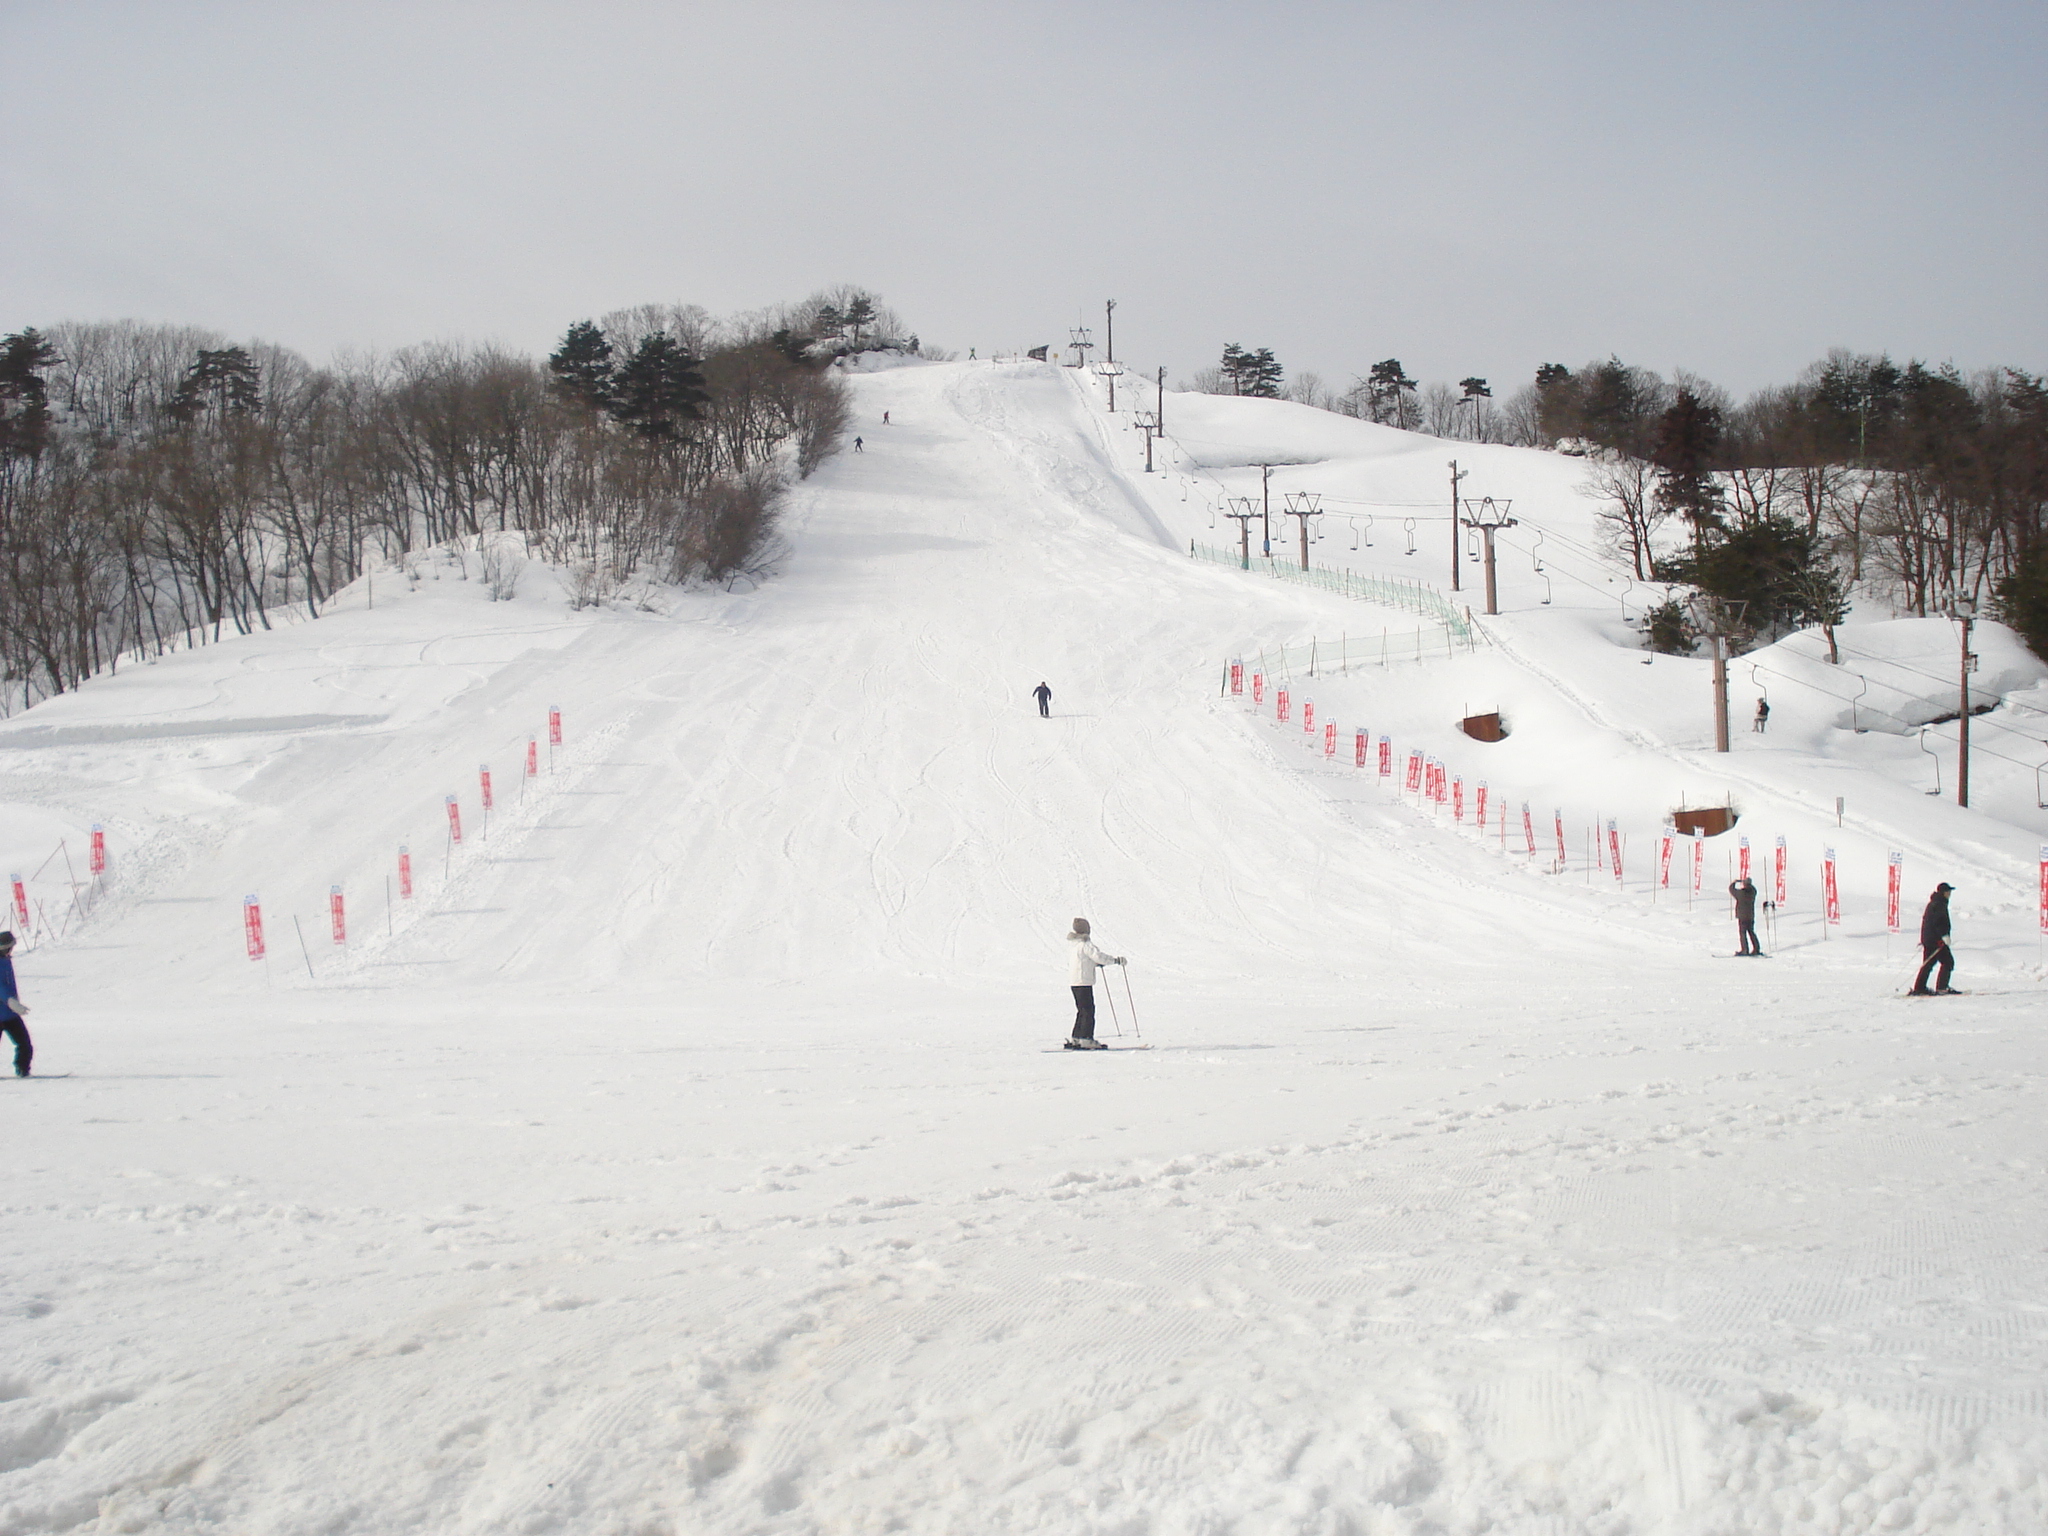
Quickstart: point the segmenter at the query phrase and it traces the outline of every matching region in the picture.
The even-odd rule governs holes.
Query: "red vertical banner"
[[[1465,794],[1463,776],[1453,776],[1451,795],[1454,819],[1454,823],[1462,824]]]
[[[1480,829],[1484,830],[1487,814],[1488,786],[1487,781],[1479,781],[1476,787],[1475,820]]]
[[[1778,836],[1775,841],[1774,856],[1774,891],[1773,900],[1775,905],[1781,907],[1787,902],[1787,858],[1786,839],[1782,836]]]
[[[1887,930],[1896,933],[1900,927],[1900,906],[1902,871],[1902,852],[1894,850],[1888,853],[1886,909]]]
[[[1527,852],[1531,857],[1536,853],[1536,841],[1533,826],[1533,820],[1529,803],[1523,801],[1522,808],[1522,819]]]
[[[1607,823],[1608,844],[1614,876],[1618,883],[1623,879],[1620,843],[1616,821],[1610,818]]]
[[[1239,696],[1243,693],[1244,673],[1242,661],[1235,660],[1230,663],[1229,670],[1229,685],[1230,693],[1234,696]]]
[[[1662,888],[1669,889],[1669,875],[1674,843],[1672,832],[1668,830],[1662,835],[1660,845],[1658,885]]]
[[[1830,925],[1838,925],[1840,921],[1840,909],[1837,876],[1836,854],[1834,848],[1825,848],[1824,853],[1824,901],[1826,922]]]
[[[456,844],[461,844],[462,838],[461,821],[457,797],[451,794],[446,797],[446,805],[451,841]]]
[[[1382,735],[1378,743],[1378,776],[1382,778],[1391,778],[1393,774],[1393,746],[1389,737]]]
[[[399,891],[402,899],[411,899],[413,895],[412,865],[408,846],[401,845],[398,854]]]
[[[1369,746],[1369,732],[1363,729],[1356,731],[1355,742],[1355,766],[1360,769],[1367,767]]]
[[[264,960],[266,951],[260,904],[257,896],[252,894],[245,897],[244,911],[245,940],[248,957],[251,961]]]
[[[488,764],[484,764],[479,766],[482,808],[487,812],[493,809],[494,803],[492,789],[491,771]]]
[[[1282,687],[1276,691],[1276,719],[1282,722],[1289,720],[1290,716],[1290,696],[1288,688]]]
[[[561,714],[560,707],[551,705],[548,714],[548,728],[550,746],[561,746],[563,741]]]
[[[1263,704],[1265,689],[1265,678],[1263,672],[1254,672],[1252,679],[1252,695],[1255,706]]]
[[[106,868],[106,849],[104,828],[95,822],[91,828],[89,859],[89,870],[95,876],[103,875]]]
[[[1337,728],[1334,722],[1327,722],[1325,726],[1324,741],[1324,754],[1327,759],[1335,758],[1337,750]]]
[[[526,751],[525,772],[527,777],[536,777],[538,772],[537,740],[530,736]]]
[[[16,915],[16,925],[26,930],[29,925],[29,909],[22,875],[16,873],[11,875],[12,897]]]
[[[1404,780],[1404,789],[1409,792],[1419,791],[1424,763],[1424,755],[1418,750],[1411,750],[1408,758]]]
[[[1563,870],[1568,860],[1567,848],[1562,820],[1562,808],[1554,808],[1553,826],[1558,858],[1559,869]]]
[[[1738,848],[1739,868],[1738,872],[1741,879],[1748,879],[1751,875],[1751,846],[1747,835],[1739,839]]]
[[[1302,714],[1304,734],[1313,733],[1314,723],[1315,707],[1312,699],[1304,700]]]
[[[2039,847],[2039,927],[2042,932],[2048,933],[2048,844]]]
[[[1696,829],[1692,835],[1692,889],[1695,896],[1701,892],[1703,881],[1704,853],[1705,833]]]
[[[335,885],[330,888],[330,909],[331,929],[333,942],[339,945],[346,945],[347,935],[343,889],[340,885]]]

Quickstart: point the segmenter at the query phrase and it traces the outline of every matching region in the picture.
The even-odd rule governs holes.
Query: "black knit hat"
[[[0,931],[0,954],[4,954],[12,951],[16,944],[16,938],[12,931]]]

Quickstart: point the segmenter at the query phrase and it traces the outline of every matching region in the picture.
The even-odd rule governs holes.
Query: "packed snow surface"
[[[446,550],[351,589],[326,616],[133,666],[0,725],[0,846],[32,907],[18,969],[45,1078],[0,1081],[9,1173],[0,1238],[0,1532],[1113,1533],[2033,1532],[2048,1528],[2048,1315],[2036,876],[2042,670],[1994,626],[1979,627],[1982,757],[1972,810],[1953,805],[1954,720],[1954,629],[1911,618],[1792,638],[1735,664],[1736,751],[1713,754],[1706,662],[1647,656],[1630,625],[1655,596],[1603,560],[1574,460],[1408,435],[1277,403],[1168,396],[1158,472],[1094,383],[1057,367],[975,364],[896,368],[855,380],[864,453],[839,455],[794,494],[782,569],[766,583],[575,610],[538,564],[494,603],[471,550]],[[1297,549],[1288,493],[1323,495],[1316,564],[1448,587],[1448,457],[1516,515],[1500,546],[1501,610],[1459,646],[1438,618],[1190,555],[1236,544],[1228,497],[1271,497],[1275,554]],[[1110,1053],[1069,1053],[1065,929],[1078,914],[1129,964],[1098,991]],[[1935,880],[1953,882],[1962,997],[1904,1001],[1919,909]],[[1724,891],[1745,836],[1766,893],[1782,836],[1790,885],[1759,962],[1736,962]],[[1726,832],[1657,876],[1664,816],[1707,803],[1740,813]],[[1410,751],[1441,762],[1457,808],[1403,790]],[[1485,745],[1454,722],[1497,708],[1511,734]],[[1904,933],[1888,931],[1884,879],[1901,856]],[[268,958],[246,957],[247,896],[260,900]],[[1834,849],[1841,921],[1823,920],[1825,851]]]

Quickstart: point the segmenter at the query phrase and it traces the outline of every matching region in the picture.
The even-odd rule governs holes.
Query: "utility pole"
[[[1111,362],[1115,361],[1114,354],[1113,318],[1117,302],[1113,299],[1106,301],[1106,353],[1105,360]]]
[[[1711,636],[1715,718],[1715,752],[1725,754],[1731,750],[1730,739],[1726,638],[1717,627]]]
[[[1076,356],[1075,367],[1085,367],[1087,360],[1087,353],[1093,346],[1090,330],[1084,326],[1070,327],[1070,349],[1074,351]]]
[[[1950,616],[1961,622],[1961,654],[1959,680],[1960,710],[1958,722],[1959,730],[1959,750],[1957,804],[1966,808],[1969,804],[1970,732],[1971,707],[1969,678],[1977,660],[1970,650],[1971,633],[1974,622],[1974,599],[1959,596],[1951,601]]]
[[[1249,570],[1249,521],[1260,515],[1255,509],[1256,505],[1250,497],[1232,497],[1228,503],[1234,510],[1224,513],[1226,517],[1240,521],[1241,535],[1241,569]]]
[[[1124,370],[1122,365],[1110,360],[1106,360],[1097,367],[1099,371],[1108,381],[1108,411],[1115,413],[1115,388],[1116,380]]]
[[[1310,518],[1320,516],[1319,507],[1320,493],[1297,492],[1287,494],[1287,505],[1284,515],[1300,519],[1300,556],[1301,568],[1305,573],[1310,569],[1308,529]]]
[[[1144,433],[1146,449],[1146,461],[1145,472],[1149,474],[1154,472],[1153,459],[1153,437],[1157,419],[1152,412],[1133,411],[1133,423]]]
[[[1692,605],[1694,622],[1708,633],[1713,667],[1715,750],[1718,754],[1731,751],[1729,717],[1727,663],[1730,638],[1739,626],[1746,603],[1725,601],[1701,596],[1694,599]]]
[[[1157,399],[1155,413],[1156,420],[1155,425],[1157,431],[1163,436],[1163,388],[1165,369],[1163,365],[1157,370]]]
[[[1270,477],[1272,465],[1262,465],[1262,553],[1266,558],[1271,558],[1270,517]]]
[[[1470,472],[1460,472],[1455,458],[1447,464],[1450,471],[1451,517],[1452,548],[1451,553],[1451,587],[1454,592],[1460,590],[1460,549],[1462,538],[1459,516],[1458,484]]]
[[[1487,615],[1498,615],[1494,534],[1500,529],[1516,526],[1518,521],[1508,516],[1511,499],[1496,500],[1489,496],[1475,501],[1466,498],[1464,524],[1478,529],[1482,533]],[[1454,538],[1458,535],[1454,523]]]

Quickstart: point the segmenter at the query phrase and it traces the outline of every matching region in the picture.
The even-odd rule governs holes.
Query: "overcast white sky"
[[[1115,3],[850,3],[202,3],[0,0],[0,328],[114,316],[194,323],[310,353],[464,336],[543,352],[570,322],[637,301],[680,300],[729,313],[849,280],[879,291],[929,342],[987,350],[1054,341],[1116,297],[1118,354],[1184,378],[1233,340],[1342,383],[1389,355],[1425,379],[1484,374],[1503,395],[1541,363],[1603,356],[1702,373],[1740,391],[1788,378],[1832,345],[1981,366],[2048,364],[2048,5],[2030,3],[1521,3]]]

